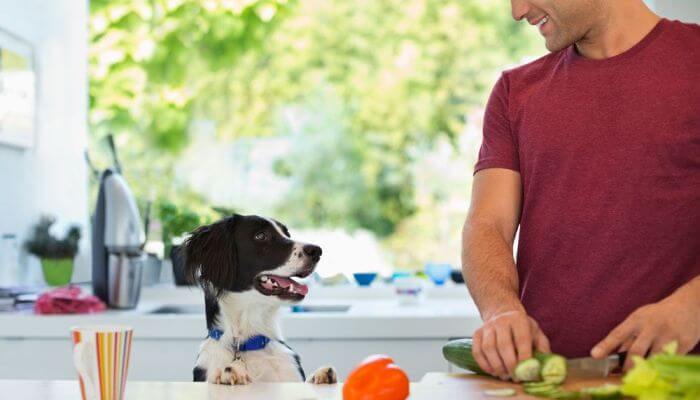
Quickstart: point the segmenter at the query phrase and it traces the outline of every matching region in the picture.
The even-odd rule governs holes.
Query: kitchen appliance
[[[139,300],[144,263],[146,258],[143,248],[145,241],[145,235],[136,201],[128,185],[122,175],[113,140],[110,134],[108,139],[114,160],[114,167],[101,172],[98,197],[93,218],[92,241],[92,279],[93,293],[112,308],[127,309],[135,308]]]

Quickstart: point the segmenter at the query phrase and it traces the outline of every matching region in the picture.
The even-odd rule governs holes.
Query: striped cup
[[[130,355],[133,331],[132,327],[104,325],[106,326],[97,326],[75,327],[71,329],[74,346],[73,357],[75,366],[78,373],[81,392],[83,400],[123,400]]]

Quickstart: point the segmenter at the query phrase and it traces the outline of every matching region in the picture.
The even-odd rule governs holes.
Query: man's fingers
[[[497,376],[503,379],[507,376],[506,368],[500,357],[497,346],[497,340],[495,332],[493,329],[489,329],[484,332],[482,345],[482,349],[485,356],[492,368],[493,375]]]
[[[649,352],[650,357],[651,355],[663,352],[663,347],[672,340],[664,337],[660,337],[655,339],[654,339]]]
[[[533,337],[529,324],[525,321],[521,321],[513,324],[512,328],[513,330],[513,340],[514,340],[517,352],[517,357],[518,361],[522,361],[532,357]]]
[[[635,340],[630,347],[627,353],[627,356],[623,370],[626,371],[633,366],[633,356],[646,357],[647,354],[654,340],[654,336],[645,332],[642,332]]]
[[[535,346],[538,351],[545,353],[551,353],[551,351],[550,344],[548,339],[541,330],[538,330],[535,339]]]
[[[634,336],[630,336],[619,348],[619,352],[627,352],[631,346],[635,339],[635,337]]]
[[[490,364],[483,353],[482,344],[483,331],[480,329],[475,332],[475,333],[472,339],[472,353],[475,359],[481,368],[485,372],[489,374],[493,374],[493,370]]]
[[[609,333],[607,337],[597,344],[591,351],[591,356],[595,358],[603,358],[607,356],[625,342],[630,337],[633,332],[633,324],[626,320]]]
[[[506,326],[496,330],[496,335],[498,350],[499,354],[505,365],[508,375],[513,376],[513,373],[518,361],[513,340],[513,335],[510,326]]]
[[[548,338],[544,334],[537,323],[531,319],[531,328],[534,333],[534,338],[535,348],[539,351],[545,353],[551,353],[550,344]]]

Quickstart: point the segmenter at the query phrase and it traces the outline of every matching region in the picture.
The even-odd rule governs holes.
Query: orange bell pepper
[[[394,364],[392,359],[385,355],[374,355],[367,358],[354,369],[349,375],[343,387],[343,400],[403,400],[407,398],[409,394],[409,381],[408,377],[404,371]]]

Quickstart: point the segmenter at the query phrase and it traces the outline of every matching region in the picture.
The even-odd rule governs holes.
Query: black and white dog
[[[254,382],[292,382],[306,380],[299,356],[283,341],[277,322],[277,312],[282,304],[301,301],[308,292],[308,287],[292,278],[303,278],[312,274],[323,252],[319,246],[293,241],[286,227],[277,221],[256,216],[244,216],[236,214],[213,224],[197,228],[184,243],[185,272],[191,281],[197,281],[204,289],[208,335],[202,344],[193,372],[194,380],[214,383],[236,385]],[[337,375],[333,367],[322,367],[312,374],[307,381],[314,383],[336,383]]]

